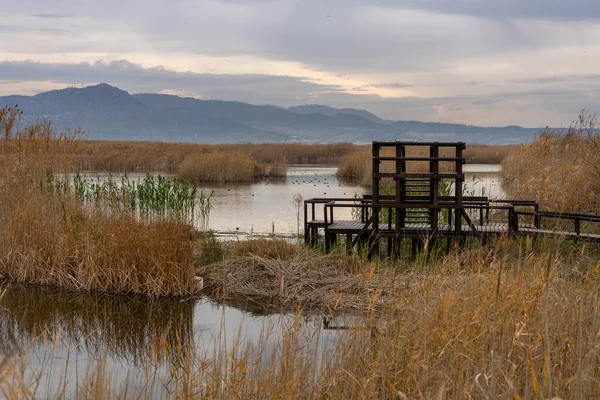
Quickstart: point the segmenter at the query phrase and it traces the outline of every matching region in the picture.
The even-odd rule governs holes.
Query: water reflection
[[[325,352],[339,346],[340,331],[322,330],[320,316],[299,317],[292,314],[265,314],[267,310],[238,302],[230,304],[243,309],[201,300],[166,299],[154,300],[142,297],[66,291],[52,288],[24,285],[0,281],[0,293],[5,292],[0,299],[0,356],[24,357],[24,383],[31,386],[36,397],[51,398],[64,390],[68,397],[99,368],[109,373],[113,384],[141,388],[151,397],[163,398],[173,384],[172,374],[198,362],[219,366],[233,349],[243,350],[251,345],[266,362],[281,354],[285,336],[295,331],[298,346],[317,362]],[[227,368],[226,361],[221,368]]]
[[[42,287],[5,283],[0,284],[0,292],[6,291],[0,301],[0,335],[3,339],[0,343],[0,353],[6,354],[17,349],[23,349],[35,344],[44,344],[46,338],[59,338],[57,346],[70,352],[85,353],[93,358],[101,356],[137,365],[148,359],[150,350],[161,347],[151,355],[158,357],[158,361],[165,361],[175,356],[184,358],[186,350],[193,347],[194,337],[193,319],[195,302],[191,300],[168,299],[152,300],[146,298],[96,293],[81,293]]]

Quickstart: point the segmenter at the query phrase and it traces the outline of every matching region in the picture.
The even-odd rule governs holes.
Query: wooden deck
[[[461,234],[467,236],[514,234],[526,236],[548,236],[561,237],[567,239],[575,239],[592,242],[600,242],[600,234],[584,233],[578,233],[567,231],[536,228],[531,224],[521,224],[516,232],[512,232],[508,223],[489,223],[482,225],[461,225]],[[410,223],[399,229],[400,236],[411,238],[423,238],[435,235],[445,238],[453,237],[456,233],[453,227],[447,224],[439,224],[436,233],[431,229],[431,225],[426,223]],[[346,234],[357,235],[366,228],[368,224],[364,222],[351,220],[341,220],[327,226],[328,233],[335,234]],[[379,224],[379,234],[383,237],[396,237],[397,233],[395,225],[383,224]],[[314,227],[325,228],[325,220],[308,221],[308,227]]]
[[[463,151],[466,147],[464,143],[420,143],[400,142],[373,142],[372,171],[372,194],[357,198],[317,198],[304,201],[304,212],[305,244],[315,245],[323,238],[327,251],[340,237],[344,237],[347,249],[366,244],[370,256],[381,252],[380,240],[386,241],[389,254],[400,248],[404,239],[412,239],[413,249],[427,240],[445,239],[449,241],[461,241],[468,237],[478,237],[485,243],[490,238],[503,235],[545,237],[600,243],[600,216],[546,211],[541,211],[536,200],[493,200],[483,196],[466,196],[461,190],[449,191],[443,189],[448,187],[461,188],[464,181],[463,166],[464,162]],[[413,151],[415,146],[428,147],[429,156],[415,155]],[[337,220],[343,208],[347,219],[349,207],[355,220]],[[409,163],[426,163],[426,171],[409,168]],[[448,162],[453,167],[448,170]]]

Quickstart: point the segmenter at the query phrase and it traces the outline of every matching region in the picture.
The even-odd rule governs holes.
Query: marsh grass
[[[0,109],[0,131],[5,132],[0,149],[0,263],[0,274],[17,281],[64,287],[72,289],[145,294],[151,296],[174,295],[188,295],[195,292],[192,246],[189,237],[190,227],[188,223],[170,216],[152,221],[141,221],[132,213],[111,213],[104,207],[85,207],[81,205],[81,194],[102,193],[103,201],[108,201],[115,192],[114,182],[108,186],[97,186],[70,190],[70,185],[53,180],[50,171],[69,170],[69,157],[80,143],[78,132],[56,132],[48,122],[41,122],[16,131],[11,130],[17,117],[11,108]]]
[[[532,143],[520,145],[515,152],[502,163],[505,189],[512,198],[528,198],[537,199],[543,210],[596,214],[600,213],[600,137],[595,116],[583,111],[565,133],[548,129],[538,135]]]
[[[319,145],[293,143],[281,144],[255,144],[251,143],[237,144],[207,145],[188,143],[173,143],[114,141],[81,141],[72,154],[72,171],[153,172],[157,172],[175,174],[182,178],[206,182],[250,182],[266,178],[285,178],[288,164],[337,164],[342,156],[363,147],[346,143]]]
[[[138,216],[141,220],[150,221],[171,218],[192,224],[195,222],[195,210],[199,210],[202,218],[208,220],[210,209],[210,197],[201,192],[198,197],[198,187],[195,183],[185,180],[172,180],[160,175],[153,176],[149,173],[140,181],[130,180],[126,174],[119,180],[114,179],[111,173],[107,178],[84,176],[77,172],[71,177],[67,175],[61,176],[55,176],[50,168],[46,172],[46,179],[38,184],[41,190],[61,198],[63,202],[74,197],[78,205],[82,207],[101,209],[112,215],[129,214]]]

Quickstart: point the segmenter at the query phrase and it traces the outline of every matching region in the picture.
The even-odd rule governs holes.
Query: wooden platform
[[[413,250],[428,240],[462,241],[467,237],[478,237],[485,243],[490,238],[503,235],[545,237],[600,243],[600,216],[546,211],[541,211],[536,200],[492,200],[485,196],[469,196],[462,193],[464,178],[463,169],[465,144],[461,142],[449,143],[431,142],[425,143],[396,141],[398,142],[373,142],[372,153],[372,193],[361,198],[318,198],[305,200],[304,207],[305,244],[315,245],[323,238],[327,250],[342,236],[349,251],[352,247],[367,245],[369,256],[381,253],[380,239],[386,241],[388,254],[399,250],[404,239],[412,239]],[[355,220],[339,220],[340,210],[345,209],[346,219],[349,207]],[[451,191],[448,187],[461,189]]]
[[[490,223],[482,225],[461,225],[461,234],[467,236],[514,234],[529,236],[552,236],[600,243],[600,234],[582,233],[578,234],[574,232],[536,228],[531,224],[521,224],[516,232],[511,232],[508,223]],[[425,238],[435,235],[445,238],[452,238],[456,233],[450,225],[444,224],[439,224],[436,233],[431,229],[431,225],[426,223],[410,223],[396,231],[395,225],[383,224],[379,224],[378,234],[382,237],[397,237],[397,232],[400,232],[400,236],[408,238]],[[347,220],[342,221],[337,221],[327,226],[327,232],[331,234],[347,234],[356,235],[367,228],[367,223],[359,221]],[[308,221],[308,227],[313,227],[324,228],[326,223],[322,220]]]

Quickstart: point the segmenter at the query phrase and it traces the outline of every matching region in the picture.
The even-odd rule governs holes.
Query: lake
[[[317,197],[359,197],[371,190],[338,180],[336,176],[337,168],[324,166],[290,166],[286,178],[278,181],[269,181],[250,184],[237,184],[205,185],[200,188],[207,194],[213,192],[213,208],[210,214],[209,227],[222,235],[230,236],[238,234],[293,234],[297,233],[296,207],[293,203],[293,194],[299,194],[305,199]],[[465,174],[464,192],[473,195],[484,195],[494,199],[505,198],[501,185],[502,174],[500,165],[466,164],[464,168]],[[336,210],[336,219],[351,219],[349,208],[344,216],[343,210]],[[300,218],[302,230],[303,215],[301,210]]]

